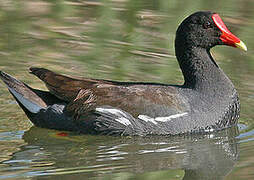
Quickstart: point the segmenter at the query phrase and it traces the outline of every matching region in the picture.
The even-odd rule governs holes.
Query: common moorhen
[[[0,76],[7,86],[10,92],[24,111],[28,117],[36,126],[60,130],[76,131],[82,133],[117,135],[172,135],[185,133],[206,132],[217,130],[232,126],[236,124],[239,117],[239,103],[238,94],[231,81],[218,66],[210,54],[210,49],[217,45],[227,45],[240,48],[247,52],[247,49],[243,42],[231,33],[227,28],[218,14],[207,11],[203,11],[194,13],[185,19],[177,29],[175,41],[175,48],[176,56],[184,77],[184,85],[173,85],[137,82],[119,82],[106,80],[92,79],[80,79],[64,76],[43,68],[30,68],[31,72],[43,81],[50,92],[34,89],[1,71]]]

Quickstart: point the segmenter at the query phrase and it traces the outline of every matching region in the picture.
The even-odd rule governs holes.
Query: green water
[[[72,178],[79,179],[191,179],[254,179],[254,86],[254,59],[253,55],[254,1],[248,0],[211,1],[207,0],[190,1],[186,0],[153,0],[73,1],[62,0],[56,1],[23,1],[9,0],[0,2],[0,69],[37,88],[45,89],[44,85],[37,79],[28,73],[28,67],[35,66],[48,68],[54,71],[70,75],[126,81],[139,81],[181,84],[183,79],[174,55],[174,40],[176,28],[183,19],[193,12],[200,10],[211,10],[219,13],[230,30],[242,40],[248,47],[247,54],[235,48],[221,46],[213,49],[212,53],[217,62],[234,83],[240,95],[241,104],[240,135],[233,128],[213,134],[190,137],[159,137],[140,138],[89,136],[70,134],[65,137],[57,136],[57,131],[42,129],[33,126],[9,94],[5,86],[0,83],[0,179],[68,179]]]

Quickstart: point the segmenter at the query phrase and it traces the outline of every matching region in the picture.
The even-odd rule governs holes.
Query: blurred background
[[[238,49],[222,46],[213,48],[212,53],[216,61],[234,83],[240,95],[241,104],[240,133],[231,137],[229,139],[234,139],[233,149],[240,149],[240,155],[237,161],[238,153],[230,153],[235,161],[231,167],[232,172],[228,175],[211,176],[212,178],[247,179],[253,179],[254,161],[253,157],[254,149],[254,60],[253,50],[254,46],[254,0],[234,0],[222,1],[198,0],[194,1],[182,0],[96,0],[44,0],[25,0],[21,1],[13,0],[0,0],[0,69],[12,75],[36,88],[45,89],[44,84],[28,73],[28,68],[32,66],[44,67],[57,72],[69,75],[125,81],[135,81],[156,82],[174,84],[183,84],[183,79],[174,52],[174,45],[175,31],[183,19],[195,11],[204,10],[210,10],[219,13],[228,28],[248,46],[248,53],[242,52]],[[7,91],[6,87],[1,82],[0,92],[0,179],[11,178],[25,178],[42,177],[57,178],[60,173],[62,178],[80,177],[76,175],[82,173],[86,177],[98,178],[101,171],[97,166],[98,154],[88,154],[93,160],[82,160],[70,161],[76,156],[84,158],[88,156],[80,152],[91,152],[100,149],[101,143],[110,142],[112,147],[117,146],[122,147],[121,139],[118,139],[116,144],[109,138],[70,135],[70,138],[58,140],[61,137],[49,136],[56,131],[50,131],[38,128],[30,129],[32,125]],[[164,169],[166,179],[182,179],[187,172],[181,169],[192,169],[191,162],[187,165],[181,162],[179,166],[172,166],[167,162],[165,166],[160,164],[153,168],[135,164],[130,165],[139,167],[139,171],[134,170],[134,174],[124,176],[118,174],[107,178],[135,179],[147,177],[162,178],[158,170]],[[133,141],[129,144],[136,144],[137,149],[133,146],[124,149],[125,154],[117,154],[121,151],[110,152],[115,153],[125,160],[117,159],[121,166],[117,168],[122,169],[121,173],[133,172],[133,168],[126,167],[126,159],[135,162],[143,147],[144,142]],[[187,157],[191,155],[190,151],[184,151],[194,139],[168,140],[158,140],[168,145],[168,154],[163,154],[161,158],[164,159],[172,156],[171,160],[180,158],[172,150],[172,141],[180,145],[178,150]],[[74,153],[68,153],[69,160],[60,165],[55,162],[60,161],[66,157],[65,148],[73,145],[73,139],[84,143],[76,143]],[[223,145],[230,145],[227,132],[223,137],[217,138],[208,136],[209,145],[205,144],[205,147],[215,146],[215,140],[223,139]],[[158,142],[154,140],[154,144],[148,147],[154,150],[150,155],[141,158],[149,160],[158,156]],[[36,167],[44,167],[55,170],[50,174],[40,173]],[[108,167],[115,167],[113,155],[107,161]],[[40,141],[41,133],[47,140],[38,145],[36,139]],[[44,151],[39,148],[47,148],[51,146],[55,147]],[[48,141],[56,142],[45,147]],[[152,176],[145,174],[153,170]],[[33,139],[25,138],[26,133]],[[199,171],[191,174],[203,174]],[[110,174],[115,171],[110,169]],[[89,170],[83,171],[89,166]],[[191,179],[199,179],[195,176]],[[137,171],[142,174],[136,175]],[[39,159],[34,158],[36,154]],[[32,151],[36,153],[28,154]]]

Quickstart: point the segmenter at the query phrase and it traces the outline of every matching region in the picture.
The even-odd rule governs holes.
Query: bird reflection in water
[[[12,155],[11,159],[3,162],[13,168],[18,168],[22,169],[22,173],[30,174],[32,176],[41,176],[45,175],[54,177],[58,176],[68,178],[67,174],[71,174],[76,179],[82,179],[90,177],[100,177],[101,179],[114,178],[128,174],[128,176],[137,179],[147,177],[147,172],[154,173],[161,171],[169,175],[176,170],[178,177],[186,180],[223,179],[233,168],[238,156],[237,147],[237,141],[234,137],[238,135],[237,127],[233,127],[225,130],[209,134],[182,136],[161,136],[139,137],[123,137],[101,136],[93,136],[70,134],[66,136],[59,136],[59,131],[55,131],[33,127],[30,130],[24,133],[23,138],[27,144],[20,147],[20,150]],[[23,165],[16,163],[14,162],[23,162]]]

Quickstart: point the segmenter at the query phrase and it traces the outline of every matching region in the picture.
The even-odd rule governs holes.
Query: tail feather
[[[49,74],[52,75],[52,74],[55,75],[57,74],[49,70],[44,68],[30,67],[30,73],[37,76],[37,77],[43,81]]]
[[[22,108],[27,110],[32,113],[36,113],[43,109],[47,107],[47,104],[33,91],[34,90],[22,82],[16,79],[8,74],[1,71],[0,72],[0,77],[7,86],[10,92],[18,102],[19,104],[23,106]]]

